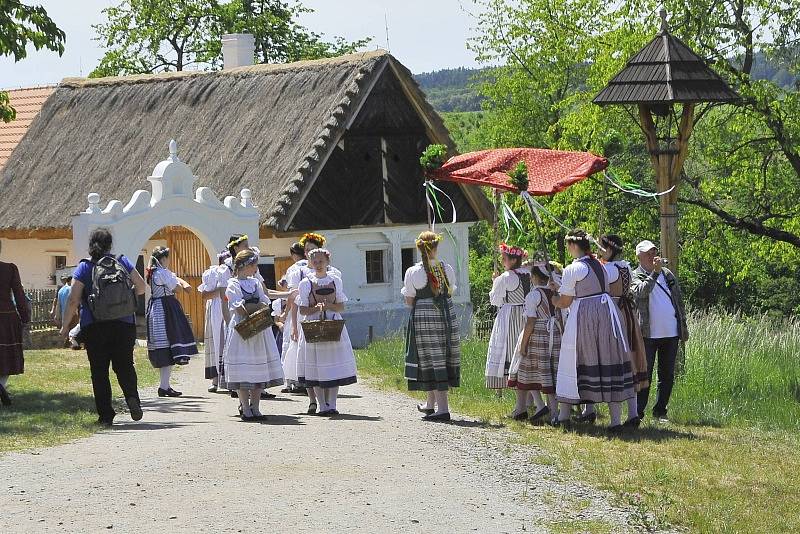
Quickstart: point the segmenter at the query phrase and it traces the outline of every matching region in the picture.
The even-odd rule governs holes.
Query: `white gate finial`
[[[94,192],[87,195],[87,199],[89,206],[85,213],[99,213],[101,210],[99,206],[100,200],[101,198],[99,194]]]
[[[179,159],[177,155],[177,144],[176,142],[173,138],[169,143],[169,147],[170,157],[171,161],[179,161]]]

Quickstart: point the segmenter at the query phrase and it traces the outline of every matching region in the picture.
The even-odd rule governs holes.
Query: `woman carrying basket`
[[[298,333],[298,362],[302,362],[304,369],[304,376],[306,385],[314,388],[319,406],[318,415],[327,416],[338,415],[337,400],[339,387],[357,382],[355,357],[347,330],[343,325],[338,340],[316,341],[308,337],[307,326],[302,323]],[[330,253],[327,249],[317,248],[306,253],[312,270],[299,284],[296,302],[300,314],[304,316],[304,321],[343,320],[340,314],[344,309],[344,303],[348,300],[343,291],[343,284],[340,277],[328,271]],[[339,326],[334,323],[327,323],[332,326]]]
[[[238,390],[242,420],[246,422],[258,422],[265,418],[260,412],[259,407],[262,391],[266,388],[282,384],[284,378],[278,348],[271,328],[267,328],[245,340],[235,327],[254,313],[269,306],[270,302],[264,290],[263,284],[255,277],[258,267],[258,254],[248,249],[237,253],[234,262],[234,270],[235,276],[229,279],[226,294],[231,317],[226,336],[226,345],[223,355],[226,385],[231,390]]]
[[[436,257],[441,236],[430,231],[423,231],[415,242],[423,261],[407,269],[402,292],[407,305],[412,306],[406,341],[406,359],[405,374],[410,391],[427,391],[427,403],[418,406],[418,410],[426,414],[422,419],[428,421],[449,421],[448,389],[460,385],[460,352],[458,320],[455,314],[451,298],[456,288],[454,271],[451,266],[440,261]]]

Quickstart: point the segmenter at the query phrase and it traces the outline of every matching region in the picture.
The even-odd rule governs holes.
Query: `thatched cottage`
[[[187,72],[95,79],[66,78],[56,87],[10,93],[21,120],[0,126],[0,233],[3,260],[17,263],[28,288],[53,287],[56,269],[75,264],[84,251],[73,249],[72,217],[87,208],[87,194],[97,193],[104,203],[116,198],[124,203],[145,184],[155,165],[164,157],[169,139],[177,140],[181,158],[197,177],[195,186],[208,187],[219,195],[238,195],[241,189],[250,188],[259,217],[262,271],[273,284],[289,266],[288,245],[306,230],[326,233],[335,265],[343,271],[349,302],[350,333],[356,344],[400,326],[404,313],[400,290],[404,269],[419,258],[413,244],[415,235],[426,226],[426,206],[418,154],[432,141],[454,146],[440,118],[427,102],[407,69],[387,52],[377,51],[323,60],[280,65],[231,65],[226,54],[226,69],[216,72]],[[459,266],[457,303],[462,314],[470,315],[467,234],[469,225],[491,215],[491,207],[479,189],[448,183],[441,186],[454,201],[459,221],[449,227],[455,239],[443,243],[444,259]],[[150,236],[140,251],[140,265],[154,245],[165,242],[183,252],[177,273],[193,281],[210,262],[208,246],[178,219]],[[185,303],[199,333],[203,309],[196,301]]]

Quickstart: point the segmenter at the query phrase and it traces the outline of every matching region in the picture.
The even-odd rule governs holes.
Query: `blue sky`
[[[310,29],[327,36],[339,35],[351,40],[370,35],[373,39],[370,48],[387,48],[385,19],[389,26],[389,47],[394,55],[415,73],[448,67],[475,66],[474,55],[465,46],[466,41],[474,32],[475,21],[470,13],[476,9],[471,0],[305,0],[303,4],[316,10],[302,17],[301,22]],[[51,52],[30,50],[27,58],[17,63],[11,58],[0,58],[0,87],[5,89],[58,83],[65,76],[86,76],[102,57],[103,51],[93,39],[94,32],[90,25],[102,22],[101,9],[118,3],[114,0],[25,0],[30,4],[41,4],[67,35],[66,50],[63,57]]]

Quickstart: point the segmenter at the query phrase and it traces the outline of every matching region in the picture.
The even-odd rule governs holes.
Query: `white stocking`
[[[529,392],[526,390],[516,389],[516,404],[514,410],[513,415],[517,415],[522,413],[526,411],[528,407]]]
[[[243,415],[249,417],[253,415],[250,405],[250,395],[251,393],[249,389],[238,389],[239,397],[239,401],[242,409]]]
[[[260,401],[262,389],[261,388],[258,388],[250,390],[250,397],[249,404],[251,412],[255,415],[261,415],[259,408]]]
[[[316,385],[313,389],[315,399],[318,403],[319,411],[323,412],[329,409],[327,406],[327,402],[325,397],[325,393],[324,389]]]
[[[596,412],[596,408],[594,404],[586,404],[584,409],[582,415],[587,416],[592,414]]]
[[[549,407],[550,411],[551,414],[555,414],[557,409],[557,399],[555,394],[547,394],[547,406]]]
[[[610,426],[613,427],[621,424],[622,402],[611,402],[608,403],[610,415]]]
[[[436,391],[435,393],[437,408],[436,414],[449,413],[448,395],[448,391]]]
[[[435,405],[436,401],[435,392],[433,391],[428,391],[427,394],[427,398],[426,402],[423,406],[423,408],[428,409],[435,409]]]
[[[632,397],[626,400],[627,405],[628,419],[632,419],[638,416],[638,402],[637,395],[633,395]]]
[[[536,390],[535,390],[531,392],[534,403],[536,407],[537,412],[538,411],[544,408],[545,404],[540,391]]]
[[[335,386],[327,389],[327,394],[326,401],[329,406],[329,409],[333,410],[337,410],[337,402],[339,386]]]
[[[318,399],[316,391],[317,388],[308,387],[306,389],[310,403],[317,403]]]
[[[569,421],[571,414],[571,405],[566,403],[561,403],[559,406],[559,413],[558,420],[561,422]]]
[[[167,391],[170,387],[170,381],[172,366],[167,366],[159,368],[160,374],[160,388]]]

